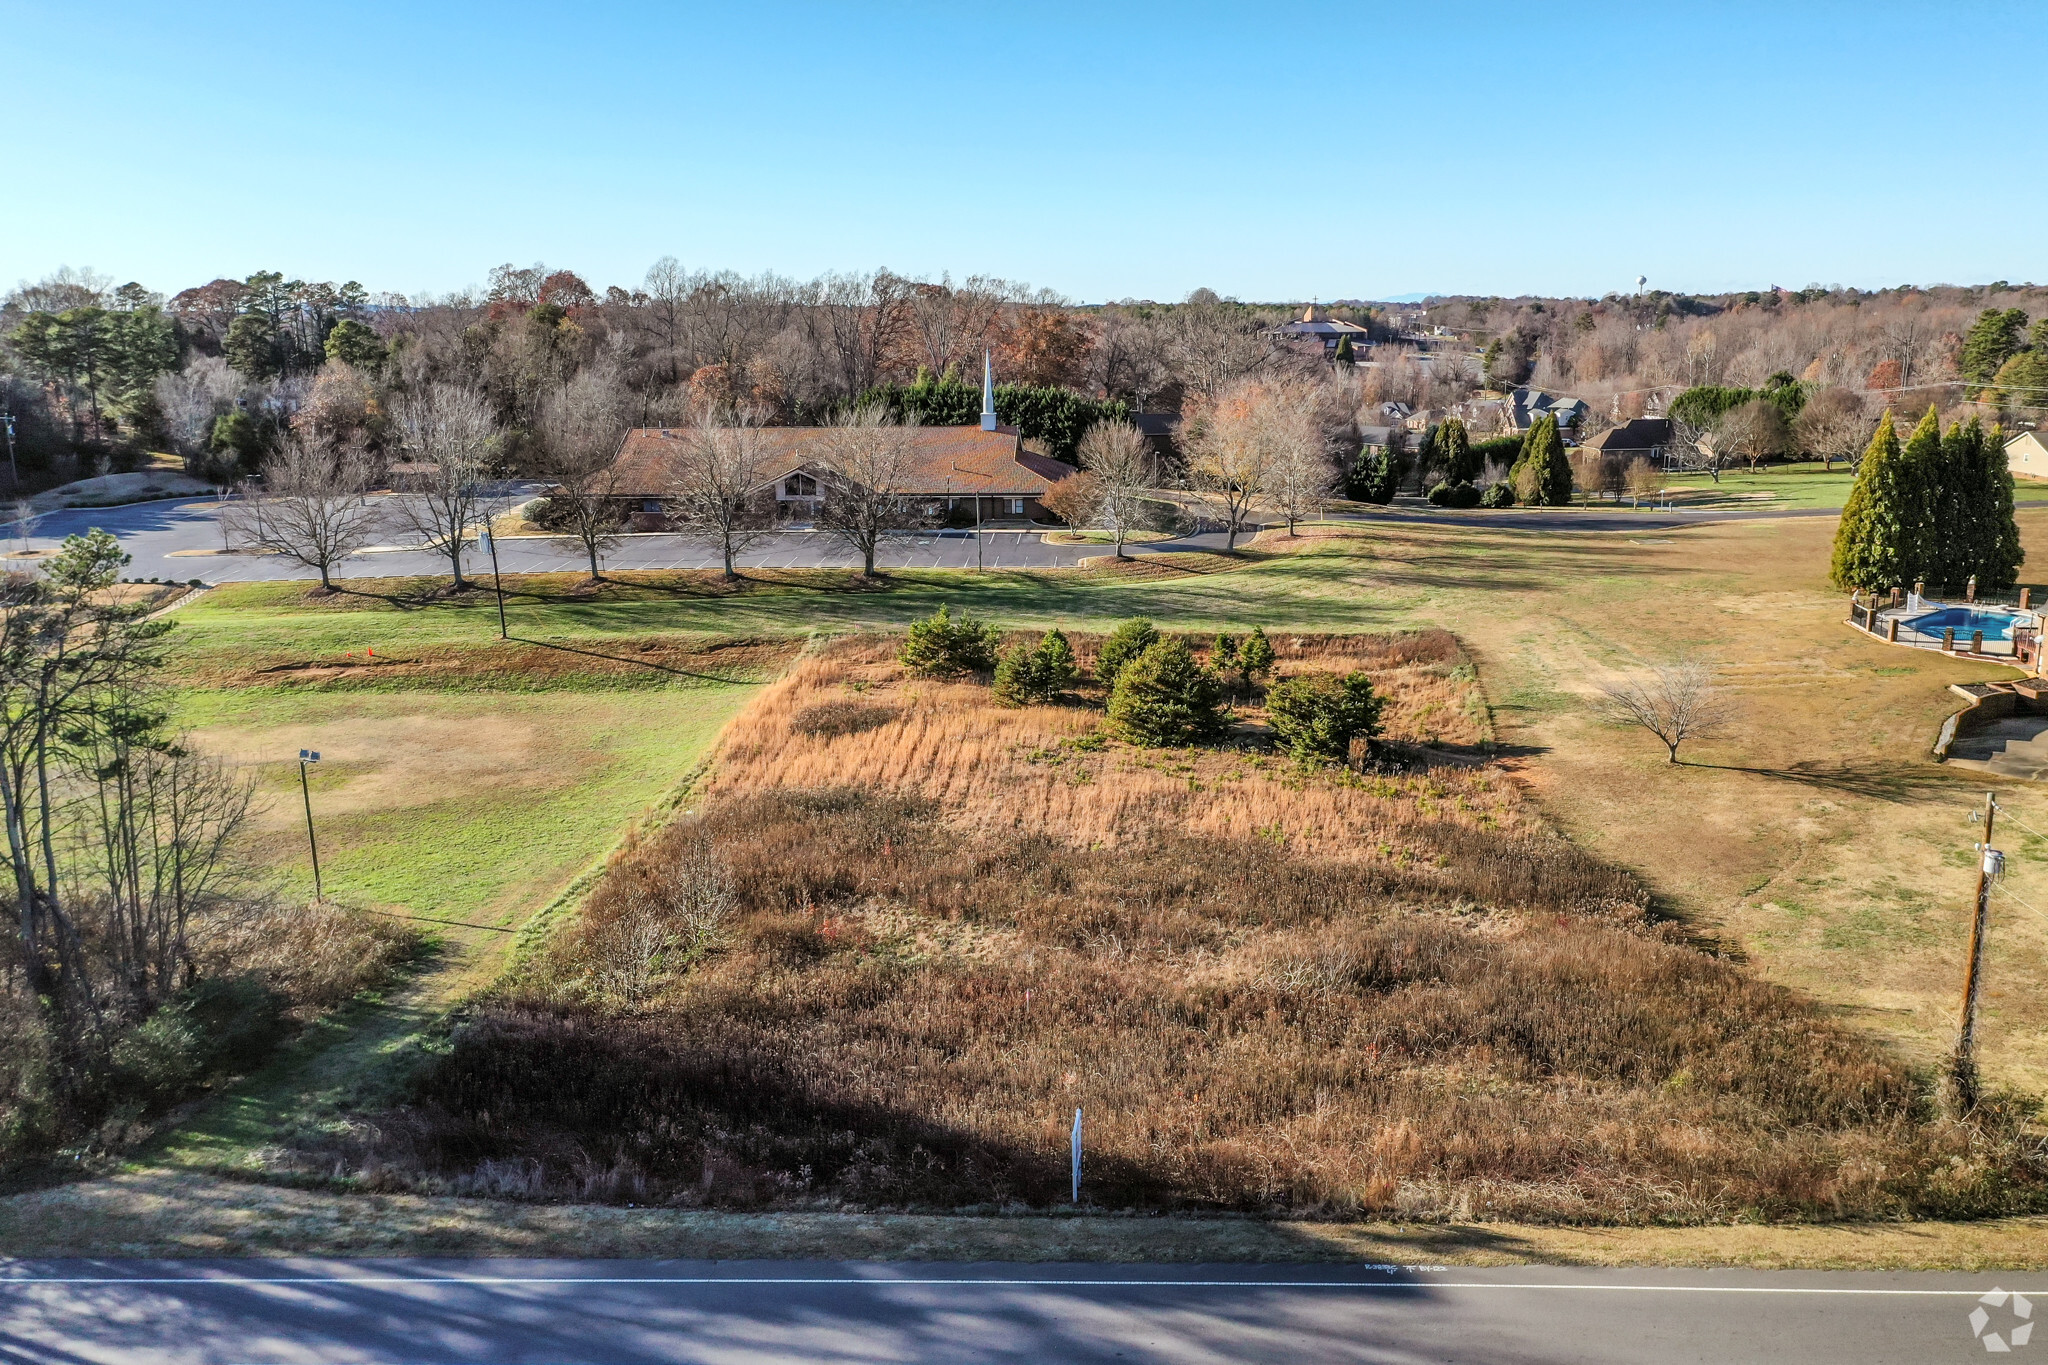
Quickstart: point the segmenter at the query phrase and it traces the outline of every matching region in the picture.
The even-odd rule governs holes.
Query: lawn
[[[321,752],[309,786],[328,898],[403,920],[426,934],[428,953],[390,992],[361,1000],[314,1024],[266,1068],[199,1109],[155,1144],[151,1159],[208,1169],[249,1169],[283,1133],[315,1131],[400,1085],[445,1012],[498,975],[521,926],[550,905],[640,817],[690,776],[721,727],[758,689],[754,683],[664,678],[661,686],[631,690],[439,691],[308,682],[295,687],[186,688],[176,715],[197,746],[244,766],[257,782],[258,810],[244,850],[284,898],[310,897],[312,882],[296,756],[301,747]]]
[[[1855,476],[1844,466],[1826,470],[1818,461],[1765,466],[1754,472],[1742,467],[1722,471],[1718,482],[1705,474],[1674,477],[1667,484],[1673,505],[1690,509],[1738,510],[1816,508],[1839,508],[1844,505]],[[2021,502],[2048,502],[2048,482],[2022,479],[2016,480],[2015,499]]]
[[[713,685],[632,692],[507,694],[469,692],[201,690],[184,693],[177,716],[200,748],[243,764],[256,777],[261,800],[250,851],[281,878],[287,895],[311,895],[311,874],[296,755],[302,747],[322,753],[309,781],[326,894],[341,901],[428,918],[507,923],[545,903],[579,868],[611,842],[623,825],[685,773],[754,689],[745,685]]]

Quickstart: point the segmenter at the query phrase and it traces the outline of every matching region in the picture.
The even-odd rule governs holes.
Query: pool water
[[[2032,617],[2021,618],[2012,613],[1965,607],[1949,607],[1915,618],[1906,624],[1914,631],[1939,637],[1947,629],[1954,629],[1957,639],[1968,641],[1976,631],[1981,630],[1986,640],[2010,641],[2015,623],[2032,624]]]

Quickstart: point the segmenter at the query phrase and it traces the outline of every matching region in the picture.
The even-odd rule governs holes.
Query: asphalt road
[[[225,554],[214,501],[187,499],[48,513],[38,519],[25,539],[16,528],[0,527],[0,550],[51,549],[66,536],[97,527],[113,531],[133,558],[128,577],[202,580],[208,583],[313,579],[316,572],[278,557]],[[1408,498],[1388,509],[1345,519],[1547,532],[1662,531],[1713,521],[1835,515],[1834,511],[1674,512],[1615,510],[1445,512]],[[1036,531],[988,530],[979,536],[964,532],[908,534],[891,538],[878,559],[883,568],[992,568],[1061,567],[1104,552],[1103,546],[1049,546]],[[379,544],[346,562],[338,577],[389,577],[445,573],[446,557],[416,547],[417,538],[388,513],[380,525]],[[832,536],[817,532],[786,532],[764,537],[739,556],[742,568],[857,566],[857,558]],[[604,559],[606,569],[717,568],[721,562],[711,547],[671,534],[626,535]],[[580,546],[567,537],[499,538],[499,566],[508,574],[582,569]],[[1224,547],[1224,535],[1212,532],[1130,549],[1136,554]],[[472,549],[464,554],[467,572],[487,572],[489,559]]]
[[[0,1263],[0,1360],[28,1365],[268,1362],[607,1362],[892,1362],[1386,1362],[1446,1361],[1533,1365],[1561,1362],[1797,1362],[1922,1365],[1984,1358],[1990,1334],[2019,1359],[2048,1344],[2024,1339],[2037,1302],[2048,1308],[2048,1278],[2041,1275],[1613,1270],[1525,1267],[1190,1266],[534,1261],[246,1261]],[[2022,1301],[1995,1289],[2043,1296]]]

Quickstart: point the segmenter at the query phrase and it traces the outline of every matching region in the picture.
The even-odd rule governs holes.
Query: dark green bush
[[[1096,661],[1096,676],[1105,688],[1113,689],[1119,672],[1123,667],[1160,640],[1160,635],[1155,625],[1147,618],[1135,618],[1118,625],[1102,646]]]
[[[1489,509],[1511,508],[1516,504],[1512,487],[1506,481],[1500,481],[1489,487],[1480,499],[1480,506]]]
[[[1221,711],[1222,687],[1216,676],[1199,666],[1187,645],[1178,639],[1162,639],[1120,669],[1108,706],[1108,721],[1115,733],[1130,742],[1156,748],[1211,740],[1223,731],[1226,723]]]
[[[898,658],[914,671],[931,676],[946,676],[990,670],[994,667],[999,634],[993,626],[987,625],[970,616],[964,616],[956,622],[950,617],[950,607],[943,604],[931,618],[912,624]]]
[[[137,1101],[154,1110],[176,1102],[211,1074],[247,1070],[263,1062],[279,1038],[283,1023],[283,1000],[259,981],[246,977],[206,978],[169,1002],[127,1033],[113,1048],[113,1088],[117,1097]]]
[[[1054,629],[1047,632],[1035,648],[1020,643],[1006,652],[996,666],[992,690],[998,700],[1014,705],[1051,702],[1072,685],[1078,675],[1078,668],[1071,647],[1061,631]]]
[[[1471,483],[1459,483],[1441,482],[1429,490],[1427,498],[1432,505],[1448,508],[1465,509],[1479,506],[1483,494]]]
[[[1296,759],[1306,762],[1343,762],[1348,758],[1353,739],[1374,737],[1383,703],[1374,693],[1369,677],[1361,671],[1339,677],[1333,674],[1311,674],[1282,680],[1269,689],[1266,700],[1269,721],[1282,746]]]

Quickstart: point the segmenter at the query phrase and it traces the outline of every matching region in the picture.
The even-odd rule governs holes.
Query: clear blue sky
[[[2048,280],[2048,178],[2039,175],[2048,7],[2039,4],[1497,5],[1478,3],[991,4],[323,3],[105,3],[100,0],[0,0],[5,155],[0,161],[0,285],[69,263],[166,290],[262,268],[412,293],[477,284],[498,261],[573,267],[597,286],[634,283],[665,252],[690,265],[808,276],[829,268],[999,274],[1085,299],[1180,296],[1200,285],[1248,299],[1387,297],[1416,291],[1597,294],[1634,283],[1697,291],[1770,286]]]

